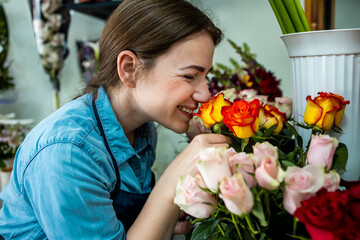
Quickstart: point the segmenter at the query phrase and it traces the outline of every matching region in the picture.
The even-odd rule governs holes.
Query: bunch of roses
[[[201,175],[194,177],[188,175],[181,178],[177,186],[175,201],[184,211],[193,216],[199,218],[207,218],[217,205],[217,194],[224,202],[227,209],[232,213],[240,216],[251,211],[254,204],[254,197],[250,189],[257,186],[269,190],[274,190],[280,187],[281,183],[285,182],[283,203],[285,208],[290,214],[294,213],[296,209],[300,207],[302,201],[315,195],[318,190],[324,188],[330,191],[334,191],[338,188],[340,180],[339,174],[335,171],[330,169],[333,157],[330,153],[334,153],[338,142],[337,140],[326,135],[320,135],[318,136],[313,136],[307,157],[307,165],[304,167],[291,166],[284,170],[281,166],[278,155],[278,148],[267,142],[259,143],[258,141],[253,147],[253,153],[237,152],[232,148],[226,149],[225,147],[215,148],[204,148],[199,154],[199,159],[196,164]],[[317,152],[326,153],[328,158],[324,162],[319,161]],[[200,188],[205,188],[210,191],[204,191]]]
[[[252,137],[259,129],[268,129],[276,124],[276,129],[272,132],[277,135],[283,128],[287,118],[287,116],[291,116],[291,101],[283,101],[284,98],[278,98],[272,103],[266,101],[264,97],[267,96],[255,96],[251,98],[247,97],[247,100],[241,99],[236,96],[233,97],[235,89],[229,89],[214,96],[207,102],[202,104],[199,108],[198,113],[194,113],[195,116],[199,117],[207,128],[214,128],[219,127],[222,123],[226,125],[237,138],[243,139]],[[233,103],[230,99],[234,99]],[[249,99],[253,99],[250,102]],[[287,113],[281,112],[286,111]]]
[[[258,239],[256,234],[265,231],[270,222],[269,217],[264,225],[265,212],[270,211],[269,206],[264,203],[255,202],[260,196],[261,188],[269,194],[283,194],[282,204],[285,210],[293,216],[296,211],[296,217],[306,224],[306,220],[302,220],[300,213],[306,216],[311,213],[304,213],[309,206],[300,204],[305,200],[310,199],[321,189],[325,189],[329,192],[334,192],[339,187],[340,177],[336,171],[327,167],[332,165],[333,154],[339,142],[335,139],[325,135],[313,136],[307,156],[307,163],[305,167],[291,166],[284,170],[279,160],[278,149],[267,142],[257,143],[253,146],[253,153],[237,152],[232,148],[204,148],[199,154],[196,166],[201,174],[194,177],[188,175],[181,177],[177,185],[174,202],[184,211],[197,218],[206,218],[217,216],[219,211],[228,211],[228,215],[234,215],[239,228],[243,231],[249,231],[256,226],[260,229],[254,229],[252,233],[254,239]],[[325,153],[328,158],[323,161],[319,161],[317,152]],[[239,221],[246,216],[249,227]],[[261,209],[266,209],[259,214],[259,207],[255,209],[254,205],[264,205]],[[231,219],[231,216],[223,219]],[[250,222],[255,220],[256,224]],[[312,208],[319,208],[318,205]],[[275,215],[281,213],[271,213]],[[222,207],[223,203],[226,208]]]
[[[178,183],[175,201],[185,212],[198,218],[205,218],[218,219],[216,223],[220,224],[223,219],[235,219],[232,223],[237,226],[238,235],[241,236],[241,229],[251,235],[253,239],[261,238],[259,234],[270,230],[270,217],[285,216],[283,211],[289,216],[296,215],[304,225],[313,238],[312,228],[316,232],[323,231],[323,225],[317,222],[319,218],[309,217],[309,214],[318,214],[319,205],[312,205],[316,198],[326,199],[344,194],[354,199],[352,192],[338,193],[340,178],[339,172],[345,170],[347,153],[338,154],[347,147],[335,138],[325,134],[326,130],[337,128],[342,120],[345,108],[349,101],[345,101],[343,97],[332,93],[320,92],[318,96],[313,99],[308,95],[304,117],[305,127],[313,130],[307,149],[295,146],[287,154],[264,138],[254,138],[252,142],[245,142],[251,146],[251,151],[237,153],[233,148],[227,150],[223,148],[217,149],[213,148],[205,149],[199,154],[199,159],[196,165],[200,173],[197,177],[183,176]],[[211,130],[217,133],[216,126],[223,124],[227,126],[237,138],[248,138],[258,134],[259,130],[273,128],[273,133],[279,133],[286,119],[285,113],[280,112],[278,108],[268,103],[260,103],[259,98],[266,102],[262,96],[251,96],[251,92],[242,93],[242,98],[250,101],[238,99],[239,95],[231,96],[236,92],[229,89],[213,97],[208,103],[202,104],[196,114],[203,123],[202,128],[198,119],[196,130],[200,133]],[[354,223],[353,219],[358,219],[359,214],[356,210],[351,216],[354,207],[359,206],[358,198],[351,203],[346,200],[350,207],[343,211],[337,219],[346,219],[353,230]],[[218,211],[230,214],[231,218],[227,217],[219,219]],[[293,134],[302,145],[302,138],[292,129]],[[337,231],[339,236],[345,232],[337,225]],[[314,213],[307,213],[307,206],[313,209]],[[288,226],[285,230],[289,233],[292,229]],[[275,205],[276,213],[270,213]],[[308,199],[309,205],[304,204]],[[276,219],[280,222],[286,220]],[[327,205],[322,207],[327,210]],[[317,196],[321,192],[327,192]]]

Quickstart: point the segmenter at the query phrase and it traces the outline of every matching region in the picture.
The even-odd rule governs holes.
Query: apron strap
[[[114,200],[117,198],[120,192],[120,188],[121,180],[117,163],[111,151],[105,135],[103,127],[100,120],[99,115],[97,110],[95,101],[96,95],[96,93],[94,93],[92,97],[92,105],[95,116],[100,132],[105,144],[106,148],[110,155],[115,169],[116,179],[117,179],[116,184],[114,190],[110,193],[110,197],[113,201],[113,204],[115,202]]]

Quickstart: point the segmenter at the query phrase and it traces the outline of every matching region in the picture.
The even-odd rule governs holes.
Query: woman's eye
[[[192,80],[194,79],[194,77],[189,75],[184,75],[185,78]]]

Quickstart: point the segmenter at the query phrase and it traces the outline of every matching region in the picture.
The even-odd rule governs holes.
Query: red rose
[[[255,99],[249,103],[250,102],[244,101],[246,100],[236,101],[230,106],[226,106],[222,107],[221,113],[223,117],[223,121],[226,126],[233,132],[236,137],[241,138],[248,138],[254,135],[258,131],[259,127],[259,111],[260,103],[258,99]]]
[[[313,240],[324,240],[328,239],[335,240],[340,240],[345,239],[356,240],[360,239],[358,234],[360,227],[359,211],[360,205],[359,192],[360,188],[355,188],[350,190],[331,192],[324,190],[319,191],[317,195],[302,202],[302,206],[297,209],[294,214],[301,222],[305,224],[307,230]]]
[[[347,195],[341,196],[341,192],[331,192],[321,191],[319,194],[309,199],[302,202],[302,206],[295,211],[294,216],[304,223],[308,232],[313,240],[333,239],[333,230],[341,227],[343,223],[344,216],[343,215],[348,200]],[[328,236],[325,238],[323,237]]]

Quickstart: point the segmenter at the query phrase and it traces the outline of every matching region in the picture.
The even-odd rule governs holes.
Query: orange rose
[[[286,114],[282,112],[279,111],[276,107],[271,105],[265,104],[264,106],[260,106],[259,113],[260,122],[260,126],[266,129],[268,129],[274,125],[278,125],[277,126],[273,133],[276,134],[280,133],[284,126],[286,121]]]
[[[342,120],[344,114],[345,106],[351,102],[349,101],[344,101],[344,98],[342,96],[330,93],[319,92],[317,98],[316,96],[313,100],[310,95],[306,97],[307,103],[304,115],[304,122],[310,125],[316,125],[324,130],[330,130],[334,124],[337,128],[339,126]]]
[[[243,138],[248,138],[254,135],[258,131],[259,127],[259,111],[260,103],[258,99],[254,99],[250,103],[244,100],[236,101],[230,106],[224,106],[221,111],[224,118],[223,119],[224,124],[233,132],[236,137]]]
[[[206,127],[210,127],[214,125],[214,124],[222,121],[223,120],[223,116],[221,114],[221,110],[223,106],[229,106],[232,104],[229,100],[225,99],[224,100],[224,95],[225,94],[221,93],[215,96],[206,103],[203,103],[199,108],[199,109],[198,113],[194,113],[194,115],[199,117],[202,121]]]

